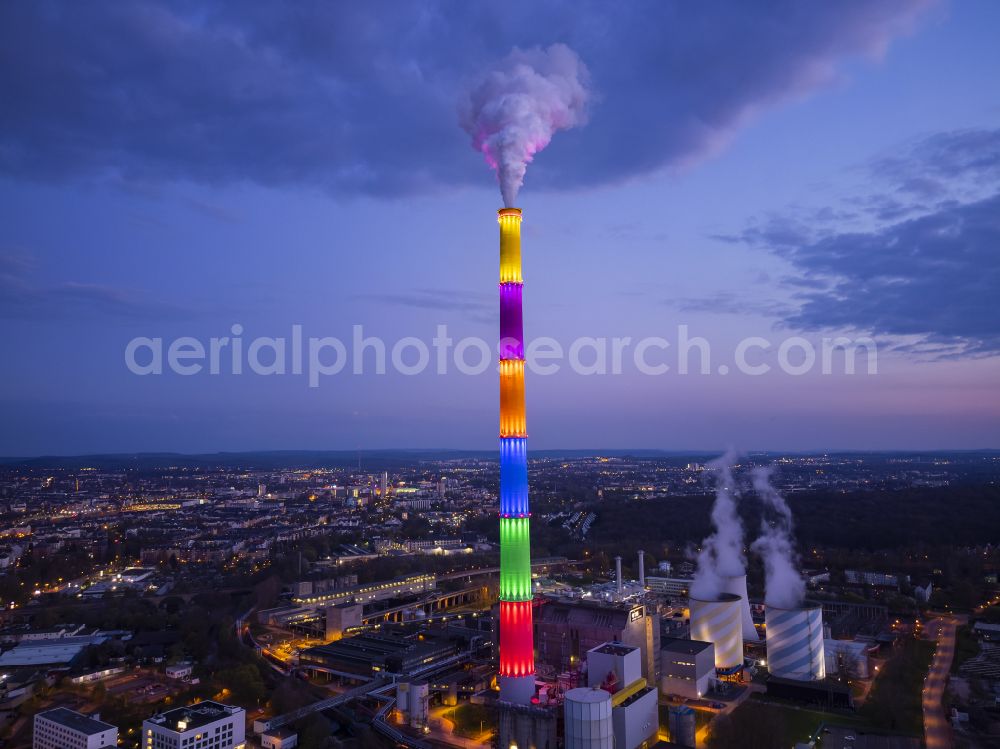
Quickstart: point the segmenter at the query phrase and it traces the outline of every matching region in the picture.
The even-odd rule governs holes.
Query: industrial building
[[[608,642],[589,650],[586,655],[588,689],[575,689],[568,692],[564,711],[567,719],[583,721],[579,726],[567,723],[565,733],[569,747],[571,736],[581,737],[596,732],[603,736],[606,731],[605,718],[609,720],[615,748],[632,749],[641,746],[656,734],[658,726],[658,692],[642,675],[642,654],[640,648],[618,642]],[[607,703],[603,700],[602,693],[608,695]],[[574,694],[579,698],[573,701],[569,697]]]
[[[715,649],[713,643],[687,639],[664,638],[661,642],[661,674],[660,689],[663,694],[679,696],[690,699],[698,699],[707,694],[715,677]]]
[[[0,655],[0,668],[5,669],[35,666],[72,666],[79,662],[87,648],[104,642],[109,638],[103,635],[91,635],[87,636],[70,636],[53,639],[26,640]]]
[[[143,749],[239,749],[245,745],[245,732],[246,716],[243,708],[226,705],[212,701],[205,701],[173,709],[145,720],[142,727]]]
[[[870,642],[851,640],[824,639],[824,651],[827,675],[835,675],[842,674],[851,678],[866,679],[870,677],[870,651],[874,646]]]
[[[103,749],[117,746],[118,730],[115,726],[101,721],[96,717],[92,717],[61,707],[37,713],[34,718],[33,729],[33,749]]]
[[[538,660],[558,672],[578,670],[587,652],[607,642],[618,642],[637,647],[641,652],[642,674],[651,683],[659,683],[659,641],[660,637],[659,614],[640,603],[608,602],[569,598],[546,597],[541,600],[536,617],[535,632]]]
[[[645,579],[646,586],[650,592],[658,594],[670,599],[687,598],[693,579],[685,577],[669,577],[648,575]]]
[[[386,629],[379,633],[365,633],[303,650],[299,657],[300,666],[310,668],[353,679],[368,679],[387,674],[405,674],[421,666],[427,665],[459,653],[460,647],[458,640],[429,630],[416,637],[404,628]]]
[[[344,602],[367,603],[372,601],[383,600],[408,594],[428,592],[436,587],[436,575],[420,573],[405,576],[384,582],[372,583],[341,589],[329,590],[323,593],[316,593],[293,597],[293,602],[301,606],[311,607],[331,605]]]
[[[261,745],[263,749],[295,749],[298,743],[298,736],[296,732],[290,729],[280,727],[264,731],[260,736]]]
[[[359,603],[350,603],[346,602],[325,607],[325,640],[334,641],[341,639],[347,630],[361,627],[363,620],[363,605]]]

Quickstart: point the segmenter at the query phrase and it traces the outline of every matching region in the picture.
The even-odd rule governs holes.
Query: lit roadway
[[[927,749],[950,749],[953,745],[951,730],[943,708],[943,700],[944,692],[955,653],[955,639],[957,622],[954,617],[947,616],[932,620],[926,629],[927,635],[937,639],[937,648],[927,677],[924,685],[922,701],[925,735],[925,742]]]

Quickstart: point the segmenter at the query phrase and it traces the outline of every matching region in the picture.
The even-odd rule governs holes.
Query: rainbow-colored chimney
[[[499,673],[500,700],[527,705],[534,695],[534,669],[531,572],[524,385],[524,357],[520,228],[522,216],[519,208],[504,208],[497,211],[500,230],[500,421],[500,630]]]

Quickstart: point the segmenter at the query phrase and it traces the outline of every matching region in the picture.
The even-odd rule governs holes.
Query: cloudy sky
[[[589,73],[588,124],[558,134],[530,165],[522,192],[527,338],[551,337],[567,350],[580,338],[663,338],[671,347],[649,349],[649,361],[671,365],[664,375],[641,374],[628,351],[621,374],[581,375],[566,362],[554,375],[528,374],[528,417],[532,446],[544,448],[781,449],[1000,447],[1000,46],[1000,6],[988,0],[861,0],[836,3],[656,2],[392,3],[138,2],[8,2],[0,6],[0,319],[5,347],[0,379],[0,456],[160,450],[339,449],[394,447],[490,448],[496,436],[497,372],[437,374],[434,360],[422,374],[353,372],[356,361],[310,388],[308,374],[233,374],[224,356],[219,373],[135,375],[126,367],[126,346],[136,337],[209,340],[242,325],[245,348],[255,337],[333,336],[351,348],[354,326],[392,346],[408,336],[430,342],[441,324],[453,340],[496,337],[497,180],[458,123],[463,93],[513,52],[567,45]],[[824,338],[874,339],[879,371],[869,374],[864,350],[852,376],[836,356],[832,373],[782,371],[778,349],[788,339],[803,338],[819,352]],[[687,374],[679,372],[679,326],[711,345],[709,372],[702,374],[696,349]],[[738,371],[733,351],[751,336],[772,342],[748,358],[771,369],[758,377]],[[800,345],[789,361],[803,364]]]

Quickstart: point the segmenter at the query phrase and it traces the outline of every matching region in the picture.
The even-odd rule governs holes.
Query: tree
[[[322,749],[327,745],[330,734],[330,724],[320,713],[314,713],[295,724],[299,735],[298,746],[302,749]]]
[[[783,723],[774,720],[767,707],[747,702],[728,715],[719,717],[714,724],[707,744],[710,749],[784,749],[790,744],[786,739]]]

